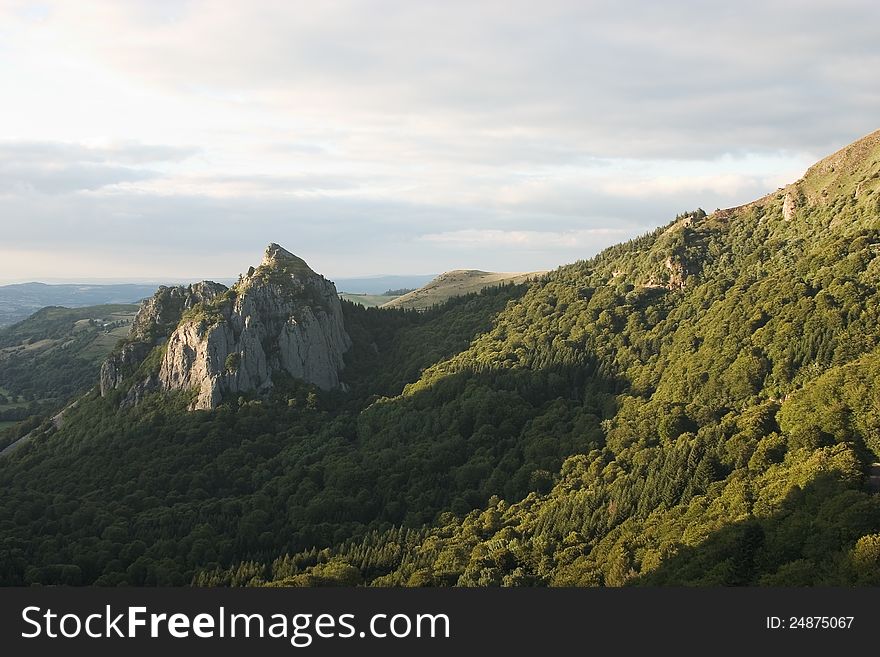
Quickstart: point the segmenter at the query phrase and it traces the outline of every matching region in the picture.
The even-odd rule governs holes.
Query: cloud
[[[648,197],[680,195],[684,192],[690,193],[694,198],[699,193],[709,192],[716,195],[731,196],[739,194],[744,190],[753,190],[756,186],[756,179],[752,176],[733,174],[715,174],[696,176],[665,176],[649,177],[641,179],[609,180],[602,184],[603,190],[610,194],[623,197]],[[767,189],[765,184],[758,188]]]
[[[284,175],[256,174],[185,175],[163,178],[150,185],[138,185],[139,190],[162,195],[199,196],[222,198],[305,196],[345,195],[356,191],[366,180],[352,175],[338,175],[307,173],[296,173]]]
[[[64,162],[142,164],[183,161],[197,153],[198,149],[193,147],[152,144],[146,144],[135,142],[120,142],[103,145],[92,145],[69,142],[48,142],[6,141],[0,143],[0,162],[33,163],[38,164]]]
[[[0,197],[0,215],[11,224],[27,225],[27,230],[10,232],[3,245],[4,278],[13,279],[59,276],[52,268],[65,261],[64,276],[93,276],[97,262],[110,277],[173,278],[233,277],[257,262],[267,242],[277,242],[306,259],[318,271],[333,277],[396,272],[437,272],[459,268],[479,268],[502,271],[549,269],[593,254],[598,249],[647,229],[618,219],[614,228],[603,228],[607,220],[585,216],[577,220],[555,218],[542,220],[546,229],[535,231],[527,227],[541,224],[542,218],[522,210],[512,223],[509,212],[488,208],[480,209],[345,197],[281,196],[221,197],[143,194],[121,188],[113,193]],[[473,225],[504,227],[473,230]]]
[[[524,250],[545,250],[559,247],[588,249],[595,246],[597,242],[610,240],[618,241],[630,231],[622,228],[595,228],[554,232],[549,231],[519,230],[513,231],[469,229],[449,232],[427,234],[418,238],[423,241],[455,246],[459,248],[480,249],[488,247],[497,248],[510,248]]]
[[[420,135],[436,135],[438,148],[457,132],[470,142],[493,141],[493,134],[521,131],[523,153],[562,143],[582,153],[628,157],[717,156],[732,149],[812,149],[820,152],[876,127],[877,95],[863,93],[865,78],[879,63],[874,25],[880,16],[880,6],[868,1],[834,3],[743,0],[735,10],[694,0],[659,4],[646,0],[631,2],[524,2],[415,3],[403,1],[315,3],[269,1],[227,4],[218,12],[212,3],[202,0],[184,3],[108,2],[51,3],[47,17],[29,28],[40,38],[57,38],[56,49],[138,81],[139,85],[224,104],[261,105],[316,120],[346,114],[357,119],[357,132],[384,119],[401,125],[419,116]]]
[[[150,180],[160,176],[160,172],[131,165],[153,164],[182,161],[194,153],[194,149],[179,147],[131,143],[91,146],[76,143],[0,141],[0,194],[33,193],[62,194],[81,191],[92,191],[119,184]]]
[[[11,91],[0,105],[0,222],[7,251],[0,267],[13,268],[11,253],[90,254],[69,261],[86,274],[113,276],[123,270],[224,271],[223,261],[248,264],[267,241],[282,241],[328,273],[356,274],[440,270],[461,266],[510,270],[543,269],[589,255],[609,242],[634,235],[697,206],[710,209],[748,202],[799,176],[813,160],[878,127],[880,94],[870,83],[880,63],[876,30],[880,5],[870,1],[746,0],[731,6],[694,0],[612,2],[492,0],[427,3],[393,0],[322,2],[256,0],[247,3],[183,2],[88,0],[49,2],[0,2],[0,87]],[[20,267],[38,259],[21,256]]]
[[[84,164],[80,165],[64,165],[50,166],[6,165],[0,164],[0,194],[37,192],[51,194],[61,194],[80,191],[95,190],[121,183],[147,180],[157,176],[157,172],[122,167]]]

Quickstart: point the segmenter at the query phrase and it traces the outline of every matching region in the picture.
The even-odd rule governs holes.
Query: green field
[[[83,350],[81,355],[85,358],[93,360],[102,361],[120,340],[127,337],[131,329],[130,322],[133,320],[136,312],[124,312],[114,313],[105,319],[109,322],[119,321],[127,322],[107,332],[101,332],[97,334],[92,342],[87,348]]]

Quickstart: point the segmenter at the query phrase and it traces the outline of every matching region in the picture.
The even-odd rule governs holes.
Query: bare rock
[[[126,408],[133,407],[141,403],[146,395],[159,390],[159,383],[156,377],[151,375],[145,379],[134,384],[127,392],[120,405],[121,408]]]
[[[795,211],[799,208],[798,200],[795,194],[790,190],[785,193],[783,204],[783,217],[785,221],[790,221],[794,216]]]
[[[142,341],[136,341],[127,343],[110,355],[102,364],[100,372],[100,391],[102,396],[106,396],[110,391],[119,388],[126,378],[132,375],[140,364],[152,349],[152,345]]]
[[[112,390],[119,388],[125,380],[134,374],[140,365],[154,347],[162,343],[177,326],[185,312],[198,304],[210,302],[227,292],[226,286],[208,281],[185,286],[168,287],[160,286],[155,294],[143,302],[133,322],[128,341],[114,352],[102,363],[99,382],[101,395],[105,396]]]
[[[669,279],[666,287],[671,290],[682,289],[686,287],[688,272],[685,266],[679,259],[674,259],[671,255],[665,260],[664,265],[669,273]]]
[[[205,281],[187,286],[178,286],[174,287],[160,286],[153,296],[143,302],[132,324],[131,339],[155,342],[166,337],[174,330],[181,319],[184,312],[201,303],[209,302],[227,292],[228,288],[224,285],[209,281]]]
[[[270,244],[266,251],[261,265],[247,274],[230,292],[193,306],[170,335],[158,375],[159,387],[164,390],[195,390],[197,394],[193,409],[210,409],[219,404],[224,397],[242,392],[263,393],[271,388],[273,373],[281,371],[325,389],[340,387],[339,374],[344,365],[343,356],[352,344],[344,326],[341,306],[334,284],[312,271],[304,261],[275,244]]]

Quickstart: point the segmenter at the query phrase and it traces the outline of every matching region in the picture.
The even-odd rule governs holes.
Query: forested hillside
[[[359,585],[880,584],[880,499],[868,486],[867,472],[880,453],[880,259],[880,132],[818,163],[798,182],[740,209],[682,214],[665,227],[526,284],[486,290],[422,314],[345,305],[345,325],[353,341],[342,376],[349,390],[323,392],[292,380],[278,380],[270,397],[239,397],[211,411],[186,412],[186,394],[154,394],[133,408],[119,408],[120,394],[83,400],[59,431],[49,431],[0,463],[0,578],[7,584],[35,583]]]
[[[41,309],[28,318],[11,326],[0,328],[0,429],[0,449],[13,439],[29,431],[40,417],[58,409],[75,396],[84,392],[93,386],[102,361],[127,334],[137,306],[127,305],[101,305],[78,308],[49,307]]]
[[[489,448],[475,443],[464,453],[455,452],[458,445],[397,445],[381,433],[361,440],[359,423],[365,421],[371,404],[383,394],[396,394],[424,368],[467,347],[475,334],[489,328],[491,317],[524,292],[523,286],[505,286],[457,299],[436,312],[421,313],[370,309],[344,302],[347,329],[354,341],[345,372],[351,391],[324,391],[289,378],[278,377],[270,397],[240,396],[209,412],[187,412],[188,393],[154,394],[134,408],[120,409],[123,389],[102,398],[96,389],[66,413],[64,427],[39,435],[10,455],[0,456],[0,484],[4,491],[0,514],[0,579],[5,583],[187,584],[203,564],[232,563],[241,558],[268,558],[277,552],[335,543],[368,530],[411,521],[420,524],[431,520],[452,501],[454,473],[444,472],[438,461],[441,450],[465,465],[474,452]],[[489,496],[485,491],[467,491],[478,499]],[[511,461],[504,468],[523,467]]]

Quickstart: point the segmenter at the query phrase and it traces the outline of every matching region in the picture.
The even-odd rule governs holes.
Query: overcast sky
[[[437,272],[457,268],[519,271],[554,268],[667,222],[679,211],[737,206],[798,178],[812,161],[880,127],[880,39],[880,2],[678,1],[384,1],[346,2],[133,0],[38,2],[0,1],[0,281],[54,278],[194,278],[233,276],[258,260],[266,243],[277,241],[329,276]]]

